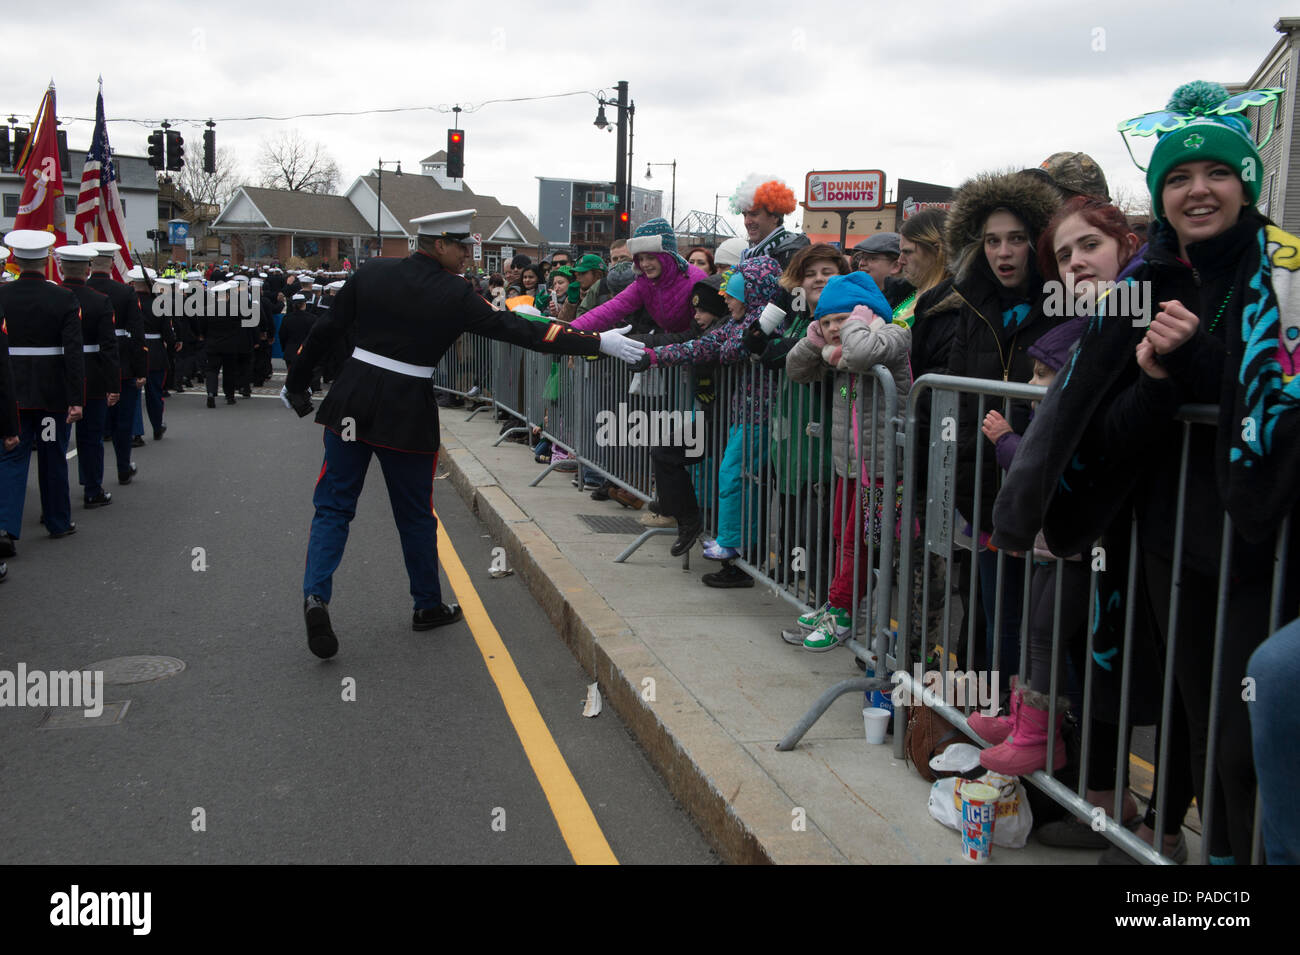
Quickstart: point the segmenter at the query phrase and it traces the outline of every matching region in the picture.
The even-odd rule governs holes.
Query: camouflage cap
[[[1085,153],[1064,151],[1052,154],[1036,168],[1028,171],[1048,180],[1059,189],[1069,193],[1096,197],[1109,202],[1110,198],[1105,176],[1096,162]]]

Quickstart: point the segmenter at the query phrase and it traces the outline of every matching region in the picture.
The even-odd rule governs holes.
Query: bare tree
[[[1127,185],[1119,184],[1112,189],[1112,204],[1118,208],[1127,216],[1131,218],[1145,218],[1149,219],[1152,215],[1152,207],[1149,193],[1143,189],[1135,189]]]
[[[258,168],[262,187],[320,194],[334,194],[337,190],[340,174],[337,164],[321,143],[305,140],[295,129],[263,141],[258,161]]]
[[[201,157],[195,157],[187,161],[177,177],[177,186],[196,204],[224,206],[238,189],[244,177],[232,150],[225,147],[219,147],[215,159],[215,173],[209,174],[203,171]]]

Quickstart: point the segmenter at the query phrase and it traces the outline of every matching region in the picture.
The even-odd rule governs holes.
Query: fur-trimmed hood
[[[982,252],[982,229],[989,215],[998,209],[1007,209],[1024,221],[1030,232],[1031,242],[1035,242],[1061,203],[1058,192],[1040,178],[1030,173],[1014,171],[983,173],[963,184],[956,194],[945,221],[945,244],[949,262],[954,263],[954,276],[959,283],[966,280]]]

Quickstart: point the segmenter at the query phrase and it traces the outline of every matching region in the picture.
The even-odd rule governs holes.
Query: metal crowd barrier
[[[494,346],[500,344],[471,332],[460,337],[439,362],[433,377],[433,387],[437,390],[471,400],[473,404],[466,419],[470,420],[478,413],[493,407],[491,401]]]
[[[980,745],[966,718],[975,700],[956,707],[916,682],[911,667],[933,648],[944,684],[953,659],[963,659],[968,675],[977,668],[981,573],[992,575],[991,631],[985,634],[990,661],[1002,659],[1004,619],[1019,638],[1021,683],[1028,669],[1033,560],[1000,552],[979,557],[981,536],[992,520],[981,504],[984,461],[995,449],[981,434],[976,444],[972,514],[956,511],[957,442],[944,426],[977,427],[989,407],[999,404],[1008,419],[1011,403],[1040,399],[1046,390],[1025,384],[927,375],[915,382],[902,412],[892,378],[883,366],[851,379],[859,434],[868,437],[855,448],[832,448],[833,475],[819,466],[831,441],[832,415],[824,388],[804,386],[749,361],[718,368],[714,400],[705,419],[705,456],[692,469],[707,536],[717,535],[723,508],[740,517],[737,565],[801,610],[821,606],[843,558],[851,565],[855,602],[847,646],[874,673],[829,687],[777,748],[790,749],[834,700],[849,691],[892,690],[897,680],[913,700],[932,707]],[[489,364],[495,404],[528,421],[587,468],[646,501],[654,497],[650,449],[601,438],[599,413],[696,411],[689,366],[653,369],[639,395],[629,394],[633,373],[619,362],[547,357],[494,342]],[[1064,655],[1074,652],[1085,672],[1073,674],[1080,749],[1062,778],[1048,745],[1048,768],[1027,778],[1084,822],[1098,822],[1086,790],[1115,790],[1115,801],[1103,821],[1103,836],[1141,862],[1170,862],[1121,824],[1120,814],[1127,781],[1134,699],[1151,705],[1134,682],[1136,613],[1146,605],[1138,574],[1142,558],[1136,523],[1130,522],[1127,542],[1123,645],[1110,661],[1120,669],[1117,711],[1099,712],[1093,667],[1101,569],[1090,563],[1083,647],[1078,647],[1080,619],[1062,619],[1063,560],[1056,560],[1048,725],[1055,728],[1058,698],[1066,695]],[[1159,701],[1160,743],[1155,762],[1155,829],[1164,832],[1170,782],[1176,655],[1189,456],[1195,429],[1215,426],[1214,408],[1182,408],[1181,466],[1172,592],[1151,594],[1168,605],[1168,641],[1157,650],[1164,666]],[[1210,741],[1217,740],[1232,552],[1231,523],[1225,518],[1208,697]],[[1268,635],[1290,620],[1297,608],[1283,605],[1290,526],[1284,523],[1273,549]],[[1222,754],[1211,744],[1204,763],[1202,860],[1208,861],[1211,832],[1222,812],[1213,783]],[[1089,780],[1089,757],[1114,732],[1115,776]],[[648,529],[617,558],[622,563],[652,536],[676,533],[673,529]],[[866,499],[862,476],[875,476],[880,486],[878,509]],[[895,718],[894,753],[902,758],[905,713]],[[878,409],[891,424],[881,448],[874,425]],[[978,411],[963,423],[959,405],[963,393]],[[450,367],[445,381],[468,381],[475,373]],[[853,494],[831,494],[842,478],[854,478]],[[1253,859],[1260,857],[1259,813],[1256,809]],[[922,407],[929,409],[929,433],[919,433]],[[873,521],[880,527],[879,543],[863,534]],[[740,476],[718,477],[723,464]]]

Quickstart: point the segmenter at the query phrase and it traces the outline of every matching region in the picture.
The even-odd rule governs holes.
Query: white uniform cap
[[[258,275],[259,278],[264,279],[268,278],[268,274],[265,272],[259,272]]]
[[[335,291],[340,290],[344,286],[345,282],[341,280],[333,282],[326,286],[327,289]]]
[[[234,281],[240,283],[248,283],[250,280],[248,276],[244,275],[234,275]]]
[[[49,254],[49,250],[56,240],[54,234],[41,230],[21,229],[8,232],[4,238],[4,244],[10,248],[15,258],[24,259],[40,259],[45,257]]]
[[[93,248],[89,248],[83,245],[66,245],[53,250],[56,257],[63,261],[88,262],[97,256],[97,252]]]
[[[223,282],[212,285],[206,290],[213,293],[221,293],[228,292],[233,287],[234,283],[228,282]]]
[[[305,296],[300,293],[295,293],[292,297],[292,301],[305,301]]]
[[[184,277],[188,281],[202,281],[203,279],[202,273],[194,271],[196,272],[187,272]]]
[[[145,269],[137,265],[128,271],[127,276],[130,281],[144,281],[146,271],[149,280],[154,280],[157,276],[156,271],[151,269]]]
[[[315,284],[315,280],[312,276],[303,274],[299,278],[300,284],[309,285]]]
[[[171,278],[159,278],[155,279],[155,285],[170,286],[175,284],[175,280]]]
[[[474,208],[433,214],[410,220],[410,224],[417,226],[418,235],[437,237],[448,239],[472,246],[474,242],[472,236],[472,220],[476,212]]]
[[[87,247],[95,249],[97,255],[104,256],[109,256],[121,250],[121,246],[117,244],[109,242],[93,242],[83,244]]]

